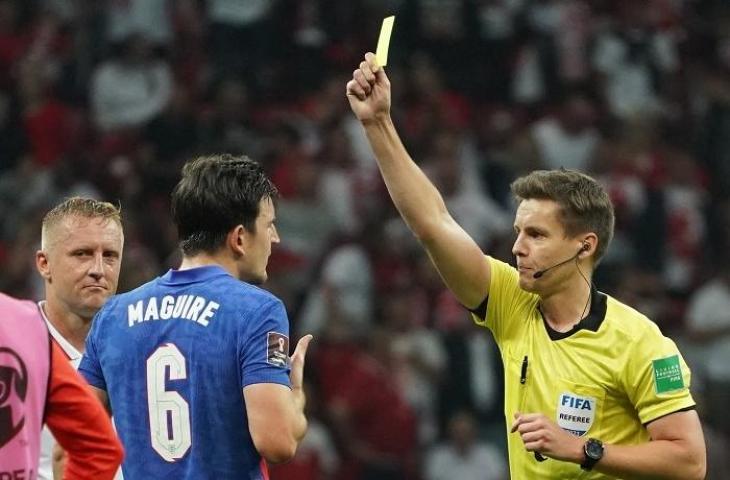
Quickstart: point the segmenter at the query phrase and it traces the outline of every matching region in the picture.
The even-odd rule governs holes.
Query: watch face
[[[586,443],[585,448],[585,452],[587,456],[593,459],[600,459],[603,454],[603,447],[602,442],[591,439]]]

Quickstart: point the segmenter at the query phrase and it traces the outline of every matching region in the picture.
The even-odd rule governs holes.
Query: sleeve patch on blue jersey
[[[277,332],[268,332],[267,337],[267,363],[279,367],[286,368],[288,365],[289,340],[287,336]]]

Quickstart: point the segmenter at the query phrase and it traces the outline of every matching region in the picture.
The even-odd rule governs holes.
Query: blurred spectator
[[[338,222],[338,230],[345,233],[352,234],[360,233],[362,214],[368,200],[372,200],[367,194],[367,179],[359,169],[351,148],[349,140],[341,124],[335,124],[324,128],[321,151],[320,149],[317,162],[322,168],[322,196],[325,203],[332,206],[333,213]]]
[[[424,170],[440,191],[451,214],[478,243],[488,245],[498,237],[506,235],[512,231],[511,219],[506,211],[483,192],[474,158],[464,155],[464,137],[454,130],[443,130],[433,134],[424,158]]]
[[[429,445],[437,438],[439,426],[438,421],[438,393],[441,387],[443,378],[446,373],[446,354],[439,333],[426,327],[423,309],[418,308],[423,299],[417,290],[408,288],[384,293],[380,298],[380,319],[390,337],[393,360],[393,368],[392,373],[402,392],[417,418],[419,442],[424,445]]]
[[[0,0],[0,87],[7,88],[11,85],[17,62],[22,58],[31,44],[32,32],[28,13],[22,2],[18,0]]]
[[[496,344],[487,332],[474,332],[473,325],[467,312],[442,285],[440,292],[435,296],[433,308],[433,327],[441,333],[447,360],[440,396],[439,417],[444,428],[447,420],[463,409],[474,413],[484,430],[498,433],[493,437],[503,439],[504,423],[502,408],[503,383],[501,362]]]
[[[704,177],[694,158],[685,152],[668,145],[662,153],[666,170],[666,181],[662,189],[666,217],[667,235],[667,247],[663,273],[666,285],[669,289],[679,292],[686,292],[695,285],[707,228],[703,216],[707,201]]]
[[[324,368],[321,374],[327,376],[330,383],[329,394],[325,399],[339,445],[345,450],[343,470],[337,478],[343,480],[409,480],[414,476],[417,437],[414,413],[407,404],[391,373],[394,366],[391,346],[392,338],[384,330],[375,330],[370,337],[367,352],[352,351],[348,364],[336,366],[343,374],[334,376]],[[334,352],[323,349],[319,362],[314,364],[318,368],[328,364],[333,367],[333,362],[326,359]]]
[[[565,168],[586,171],[590,165],[590,161],[600,141],[600,135],[593,125],[596,113],[592,102],[584,95],[573,93],[567,97],[556,114],[548,116],[534,123],[531,129],[532,138],[535,143],[543,168],[550,169]]]
[[[590,9],[582,2],[575,0],[544,0],[531,3],[524,13],[525,21],[519,36],[514,69],[514,81],[511,92],[518,103],[533,106],[561,95],[566,87],[579,84],[587,79],[590,72],[587,57],[587,52],[592,26]]]
[[[205,112],[201,120],[200,143],[203,150],[212,152],[223,151],[239,154],[244,153],[252,158],[259,158],[262,151],[261,139],[257,137],[256,132],[251,125],[252,121],[249,90],[243,81],[235,77],[227,77],[214,86],[213,103],[210,111]]]
[[[696,347],[694,351],[695,368],[705,375],[705,405],[709,421],[726,434],[730,434],[730,420],[726,412],[727,405],[730,404],[730,373],[727,368],[730,363],[730,255],[724,251],[719,262],[716,266],[718,273],[698,289],[691,297],[687,313],[687,334]]]
[[[19,67],[19,79],[20,95],[23,106],[23,121],[25,133],[34,162],[38,167],[46,167],[55,165],[77,145],[81,121],[71,110],[67,105],[55,98],[53,80],[45,69],[47,59],[42,54],[37,57],[28,57]]]
[[[495,446],[479,440],[476,419],[465,410],[456,414],[450,419],[448,427],[448,441],[437,445],[429,452],[425,461],[425,480],[505,480],[509,478],[507,466],[502,454]]]
[[[217,78],[228,75],[245,75],[249,87],[254,88],[258,87],[263,88],[266,81],[267,67],[273,63],[274,55],[277,51],[277,37],[271,32],[278,31],[274,15],[278,1],[271,0],[248,0],[244,2],[237,0],[207,0],[207,16],[210,22],[209,29],[209,40],[210,50]]]
[[[615,234],[607,254],[602,261],[604,265],[618,262],[624,264],[639,260],[639,251],[636,239],[639,234],[639,226],[651,200],[648,186],[645,180],[646,172],[650,167],[645,150],[646,127],[636,122],[618,131],[609,131],[597,149],[590,164],[594,174],[604,186],[614,206],[615,222]],[[663,251],[654,244],[652,252],[654,256],[663,256]]]
[[[701,41],[698,48],[704,48],[704,51],[697,52],[697,75],[699,80],[696,95],[700,108],[701,122],[698,129],[700,159],[709,167],[713,193],[720,194],[730,191],[730,13],[726,13],[724,17],[720,16],[714,25],[715,35],[706,43]]]
[[[198,121],[189,89],[184,84],[176,83],[172,92],[169,104],[158,116],[151,120],[143,132],[140,150],[141,164],[146,189],[151,196],[156,192],[170,192],[178,180],[180,170],[185,161],[198,149],[199,139]]]
[[[335,480],[340,460],[331,435],[327,427],[320,419],[322,414],[320,401],[310,384],[305,382],[305,389],[307,397],[306,413],[308,421],[307,433],[299,445],[295,456],[289,463],[270,466],[270,480]]]
[[[103,131],[110,131],[141,127],[165,109],[170,99],[172,92],[172,80],[170,68],[163,60],[156,59],[149,39],[140,33],[133,33],[120,42],[119,55],[99,65],[94,73],[91,89],[91,98],[95,125]]]
[[[509,97],[509,90],[512,80],[512,58],[515,34],[518,27],[519,16],[524,6],[525,0],[486,0],[477,2],[475,6],[476,10],[475,14],[476,30],[475,54],[480,55],[480,61],[473,63],[474,75],[471,91],[476,98],[492,101],[502,101]]]
[[[349,330],[352,337],[358,338],[367,334],[372,325],[373,303],[373,282],[369,257],[360,245],[350,243],[335,248],[325,256],[318,281],[310,287],[297,320],[297,331],[317,335],[333,328],[345,328]]]
[[[436,62],[437,70],[443,73],[449,87],[461,89],[467,88],[470,84],[469,74],[470,68],[469,64],[460,60],[468,54],[470,43],[474,40],[476,31],[476,17],[473,2],[464,2],[456,0],[404,0],[404,12],[399,18],[399,27],[405,30],[404,37],[408,39],[411,44],[411,48],[417,48],[428,52]]]
[[[417,52],[411,59],[411,65],[408,92],[405,96],[406,103],[404,121],[406,141],[411,142],[423,148],[427,146],[431,136],[443,129],[451,129],[456,130],[466,126],[470,115],[470,105],[468,101],[458,90],[451,88],[445,83],[443,71],[439,69],[431,56],[423,52]]]
[[[669,83],[668,77],[676,73],[679,67],[679,61],[676,40],[671,33],[659,30],[652,25],[651,8],[647,2],[620,1],[619,6],[619,14],[614,20],[612,27],[601,32],[597,36],[592,59],[594,66],[603,78],[605,99],[612,113],[617,116],[625,119],[636,115],[655,115],[660,113],[667,107],[662,99],[663,88]]]
[[[674,308],[662,283],[662,277],[655,272],[632,265],[625,265],[620,270],[619,278],[613,290],[614,296],[619,300],[626,303],[631,302],[634,308],[654,321],[665,331],[671,317],[675,315],[674,321],[677,320]]]
[[[336,218],[332,212],[332,206],[324,201],[321,196],[321,177],[317,166],[312,158],[304,152],[290,158],[285,165],[279,165],[272,178],[277,184],[280,177],[277,172],[285,171],[291,178],[291,191],[283,192],[277,206],[277,228],[281,236],[288,240],[277,247],[272,257],[272,269],[280,268],[282,260],[287,270],[286,281],[290,289],[301,294],[309,284],[309,278],[314,272],[314,268],[337,232]]]
[[[0,143],[0,175],[11,169],[16,165],[27,148],[27,141],[20,117],[19,107],[17,99],[6,93],[0,90],[0,137],[2,140]]]
[[[124,0],[107,2],[107,14],[108,38],[110,42],[122,42],[130,36],[136,34],[142,36],[155,45],[165,45],[170,43],[172,39],[171,12],[172,2],[165,0]]]
[[[535,144],[524,130],[519,113],[501,104],[492,108],[485,108],[475,113],[473,122],[474,136],[472,148],[478,157],[477,163],[483,186],[503,208],[512,209],[513,205],[509,185],[515,178],[537,168],[539,164],[538,152]]]

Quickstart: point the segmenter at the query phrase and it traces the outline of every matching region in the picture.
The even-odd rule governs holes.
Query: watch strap
[[[588,471],[592,470],[597,463],[603,456],[603,445],[601,441],[593,438],[590,438],[584,445],[584,459],[580,466],[584,470]],[[589,450],[592,447],[598,447],[599,455],[589,454]]]

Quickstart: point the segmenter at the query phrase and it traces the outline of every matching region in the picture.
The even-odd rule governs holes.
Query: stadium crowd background
[[[199,153],[242,153],[262,162],[281,191],[276,220],[282,241],[270,259],[268,287],[287,304],[294,334],[315,333],[308,366],[310,431],[293,463],[273,469],[273,479],[305,480],[438,479],[506,479],[500,360],[488,332],[473,326],[467,313],[450,295],[392,207],[360,127],[346,103],[345,84],[365,51],[373,50],[383,16],[397,14],[388,71],[394,86],[394,114],[408,148],[437,184],[455,218],[488,252],[511,262],[513,204],[509,196],[509,181],[531,169],[566,167],[587,171],[604,182],[617,208],[616,237],[595,278],[597,286],[646,314],[680,345],[693,372],[693,390],[703,419],[709,454],[709,479],[730,478],[730,417],[725,410],[730,403],[730,7],[724,0],[359,0],[0,0],[0,290],[21,297],[42,298],[42,283],[33,266],[43,213],[64,197],[80,193],[121,204],[126,238],[119,292],[128,290],[177,265],[176,233],[169,220],[169,194],[184,161]]]

